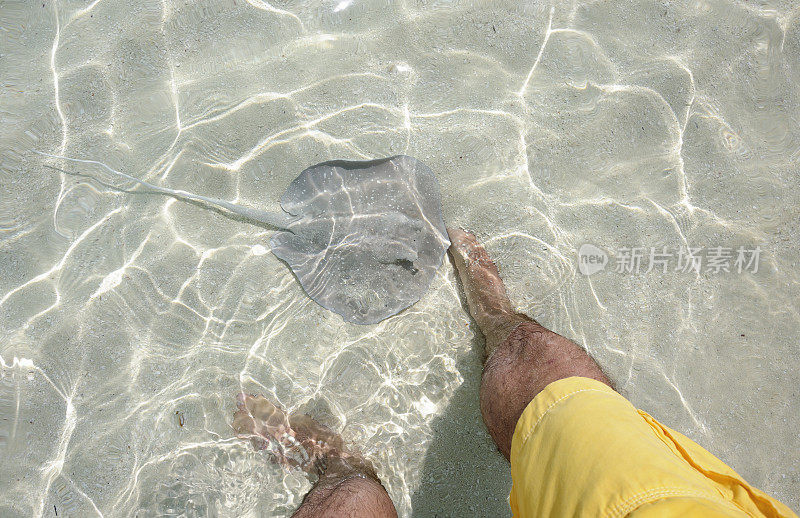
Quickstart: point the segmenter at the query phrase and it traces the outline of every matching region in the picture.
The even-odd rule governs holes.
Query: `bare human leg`
[[[483,419],[491,436],[505,457],[510,460],[511,440],[518,420],[530,401],[549,383],[566,377],[581,376],[598,380],[611,386],[611,383],[591,357],[578,345],[564,337],[545,328],[529,317],[514,311],[496,266],[472,234],[459,229],[448,229],[451,242],[450,252],[466,294],[469,310],[486,338],[484,370],[480,393],[480,403]]]
[[[237,408],[232,425],[239,437],[250,439],[255,448],[269,450],[276,462],[286,467],[298,467],[318,479],[293,516],[297,518],[324,517],[369,518],[397,518],[397,513],[389,496],[379,480],[371,463],[359,453],[348,449],[339,435],[304,414],[289,415],[262,396],[240,394],[237,399]]]

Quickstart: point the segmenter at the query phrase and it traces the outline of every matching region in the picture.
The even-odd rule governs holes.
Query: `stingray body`
[[[431,170],[419,160],[403,155],[371,161],[330,161],[307,168],[289,186],[281,198],[282,213],[271,213],[184,191],[160,187],[115,170],[97,161],[77,159],[39,153],[46,156],[99,166],[117,177],[133,181],[157,193],[211,205],[250,220],[278,228],[270,243],[273,254],[289,265],[307,294],[322,306],[341,315],[346,321],[359,324],[373,324],[397,313],[417,302],[428,288],[450,244],[442,217],[439,186]]]

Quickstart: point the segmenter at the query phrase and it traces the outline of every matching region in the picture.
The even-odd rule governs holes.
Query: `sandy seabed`
[[[234,437],[229,425],[237,391],[261,392],[291,410],[303,409],[333,427],[373,458],[401,516],[508,516],[508,467],[483,429],[477,404],[481,341],[467,314],[449,261],[419,304],[375,326],[352,326],[308,299],[287,267],[267,251],[272,231],[162,196],[120,193],[85,178],[56,173],[33,150],[95,160],[158,184],[274,211],[287,184],[306,166],[332,158],[361,159],[405,153],[425,161],[439,177],[445,221],[475,231],[496,258],[518,309],[585,346],[634,403],[714,452],[752,482],[797,510],[800,506],[799,300],[800,10],[789,1],[622,2],[490,3],[365,1],[277,2],[249,0],[130,2],[107,0],[3,3],[0,17],[0,516],[288,516],[310,485],[299,473],[283,471]],[[611,255],[607,268],[588,277],[579,272],[577,250],[588,242]],[[678,265],[680,249],[702,248],[700,271]],[[707,267],[716,246],[731,251],[728,272]],[[667,247],[669,264],[648,270],[650,249]],[[761,251],[757,267],[735,262],[738,248]],[[623,260],[632,247],[644,251],[639,272]]]

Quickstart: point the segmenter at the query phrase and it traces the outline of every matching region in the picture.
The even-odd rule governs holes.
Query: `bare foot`
[[[486,339],[486,357],[488,358],[496,347],[522,322],[533,322],[530,318],[514,311],[497,268],[483,246],[479,244],[473,234],[461,229],[447,229],[451,243],[449,251],[455,264],[457,272],[464,288],[470,313],[478,324]]]
[[[328,427],[320,424],[305,414],[288,415],[279,407],[262,396],[240,393],[237,397],[237,409],[234,416],[232,427],[239,437],[249,439],[255,449],[267,451],[277,463],[287,468],[298,467],[310,474],[320,477],[324,474],[345,476],[349,474],[359,474],[377,480],[377,476],[370,462],[357,452],[348,450],[340,436]]]

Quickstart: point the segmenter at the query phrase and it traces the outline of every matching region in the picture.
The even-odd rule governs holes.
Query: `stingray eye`
[[[420,270],[414,266],[413,262],[405,258],[397,258],[393,264],[399,266],[408,271],[413,275],[416,275]]]

